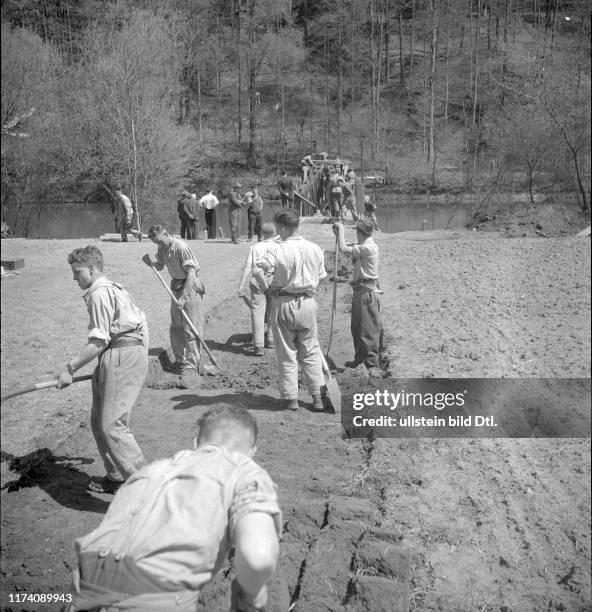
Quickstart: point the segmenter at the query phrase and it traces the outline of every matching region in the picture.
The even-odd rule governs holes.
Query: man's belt
[[[312,291],[292,292],[288,292],[283,290],[273,289],[268,292],[272,297],[276,297],[280,296],[283,297],[287,297],[295,299],[302,297],[312,297],[313,293]]]
[[[381,293],[383,292],[378,291],[379,283],[378,279],[362,278],[350,283],[355,292],[357,289],[358,291],[362,290],[373,291]]]
[[[108,349],[121,348],[134,346],[138,346],[143,344],[143,340],[132,336],[119,336],[110,342]]]

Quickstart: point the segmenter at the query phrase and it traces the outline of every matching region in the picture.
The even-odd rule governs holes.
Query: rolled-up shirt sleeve
[[[279,539],[282,531],[282,515],[278,503],[276,486],[266,472],[256,465],[249,465],[244,467],[235,487],[233,498],[229,511],[229,530],[232,541],[234,541],[236,526],[242,517],[253,512],[260,512],[268,514],[272,517]]]
[[[196,273],[200,268],[200,267],[191,250],[187,247],[183,247],[179,253],[179,257],[182,266],[185,270],[188,267],[194,268]]]
[[[102,300],[93,299],[88,302],[87,307],[89,318],[89,327],[88,340],[98,340],[104,342],[107,346],[111,339],[111,335],[110,331],[114,313],[109,303]]]
[[[269,274],[273,273],[275,269],[277,261],[277,254],[274,248],[270,247],[265,253],[255,259],[254,266],[261,268],[265,272]]]

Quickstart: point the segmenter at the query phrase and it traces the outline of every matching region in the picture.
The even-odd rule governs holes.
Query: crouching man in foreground
[[[235,547],[234,568],[236,576],[232,586],[232,610],[239,612],[255,612],[263,609],[267,601],[266,585],[275,571],[279,553],[278,539],[281,529],[281,517],[275,486],[267,473],[251,459],[256,450],[257,423],[245,409],[223,405],[206,413],[200,420],[195,450],[180,451],[173,458],[157,461],[144,467],[120,488],[99,527],[75,543],[79,563],[73,575],[73,604],[68,611],[195,612],[200,590],[220,569],[230,548]]]

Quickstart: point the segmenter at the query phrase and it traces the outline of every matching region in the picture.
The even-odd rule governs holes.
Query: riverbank
[[[590,604],[590,439],[396,440],[342,440],[336,418],[307,411],[308,395],[302,390],[302,408],[292,415],[278,411],[274,351],[257,360],[249,354],[249,312],[235,294],[239,273],[250,244],[218,240],[194,242],[207,292],[208,318],[205,335],[212,350],[232,374],[232,378],[205,378],[199,392],[177,389],[164,378],[142,390],[131,425],[148,458],[156,460],[190,444],[197,417],[209,408],[223,402],[238,402],[252,410],[262,428],[258,458],[277,482],[286,525],[281,562],[271,589],[271,610],[310,612],[374,610],[404,611],[585,610]],[[503,238],[493,233],[459,229],[375,235],[380,248],[387,360],[390,377],[515,378],[590,377],[590,239],[580,238]],[[106,510],[109,498],[85,494],[87,478],[102,472],[89,428],[90,390],[84,383],[67,389],[34,392],[2,403],[2,547],[3,610],[8,592],[65,592],[73,562],[72,540],[94,528]],[[18,276],[2,279],[2,391],[51,377],[84,342],[87,320],[80,294],[65,260],[69,250],[91,241],[105,253],[107,274],[129,289],[149,317],[153,355],[168,346],[168,299],[140,258],[155,247],[144,242],[106,243],[88,240],[41,241],[17,239],[3,242],[3,258],[24,257],[25,267]],[[340,369],[352,353],[349,323],[350,287],[339,282],[332,357]],[[227,610],[230,578],[220,575],[203,593],[205,610]],[[328,339],[332,286],[324,285],[319,294],[319,327],[322,347]],[[306,222],[302,232],[331,253],[334,244],[330,225]],[[356,380],[349,369],[338,375],[343,389]],[[28,456],[29,473],[15,462]]]

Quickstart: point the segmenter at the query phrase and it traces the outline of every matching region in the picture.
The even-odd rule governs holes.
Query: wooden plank
[[[6,270],[13,270],[20,269],[25,267],[24,258],[18,258],[20,259],[4,260],[0,261],[1,266]]]

